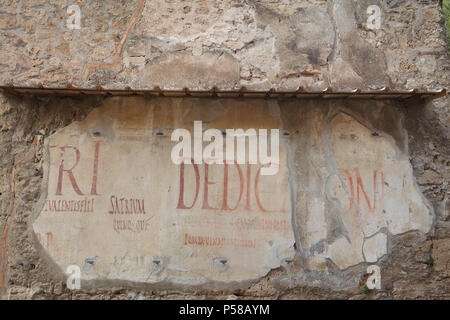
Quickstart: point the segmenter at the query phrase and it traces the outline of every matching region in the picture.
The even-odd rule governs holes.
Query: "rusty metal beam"
[[[11,85],[0,86],[0,90],[4,92],[20,95],[43,95],[66,96],[89,95],[126,96],[131,96],[135,95],[148,96],[185,97],[200,97],[239,98],[271,98],[276,99],[281,98],[314,99],[379,99],[400,100],[423,99],[433,99],[448,95],[446,89],[441,89],[434,91],[420,91],[419,89],[405,90],[392,90],[388,88],[384,88],[377,90],[364,91],[361,89],[357,89],[350,91],[336,91],[331,88],[321,91],[310,91],[300,88],[295,91],[278,91],[274,89],[266,91],[256,91],[248,90],[244,87],[238,90],[221,90],[214,88],[207,90],[191,90],[186,88],[181,90],[165,90],[158,87],[151,89],[141,89],[135,90],[129,87],[122,89],[110,89],[100,86],[93,88],[80,88],[72,86],[64,87],[29,87]]]

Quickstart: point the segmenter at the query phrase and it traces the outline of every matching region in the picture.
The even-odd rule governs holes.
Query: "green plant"
[[[445,25],[447,33],[447,40],[449,51],[450,49],[450,0],[443,0],[442,5],[443,5],[443,9],[445,21]]]
[[[434,264],[434,260],[432,256],[429,257],[429,258],[425,263],[430,266],[433,266]]]
[[[369,295],[373,292],[373,289],[369,289],[366,284],[363,289],[364,294]]]

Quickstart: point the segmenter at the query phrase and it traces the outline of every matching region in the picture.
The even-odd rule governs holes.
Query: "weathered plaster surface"
[[[293,103],[286,105],[284,128],[291,128],[297,132],[291,143],[295,156],[291,159],[297,176],[296,217],[302,252],[309,262],[312,269],[325,269],[328,257],[342,270],[364,261],[378,260],[387,250],[387,241],[372,240],[378,232],[394,235],[412,230],[429,231],[432,223],[432,213],[416,187],[408,159],[398,147],[390,134],[380,133],[371,126],[378,121],[372,119],[372,124],[360,122],[358,114],[335,104],[331,109],[318,107],[314,107],[309,103],[300,107],[297,115]],[[372,118],[380,109],[373,105],[374,110],[365,110],[363,119]],[[385,129],[393,135],[401,138],[403,129]]]
[[[50,235],[46,248],[64,271],[72,263],[83,267],[83,279],[117,279],[141,282],[169,281],[196,284],[211,280],[228,282],[256,279],[294,258],[294,240],[292,227],[286,156],[286,147],[282,146],[278,173],[273,176],[261,176],[259,165],[175,165],[171,160],[171,149],[177,144],[170,139],[171,131],[176,128],[186,128],[192,131],[193,119],[208,121],[204,128],[258,128],[279,128],[279,119],[272,116],[266,103],[203,101],[169,100],[113,99],[106,106],[94,110],[84,122],[74,123],[51,136],[47,144],[48,183],[44,187],[46,198],[43,209],[33,227],[39,238]],[[200,116],[206,112],[209,116]]]
[[[164,280],[194,284],[210,281],[239,281],[256,279],[294,259],[294,234],[298,235],[298,255],[306,259],[308,270],[325,271],[328,258],[341,270],[366,262],[376,262],[388,252],[388,237],[413,230],[428,233],[432,222],[432,213],[414,182],[410,163],[404,153],[396,147],[391,136],[381,132],[376,134],[349,114],[318,106],[305,111],[287,125],[282,122],[287,112],[275,101],[253,100],[141,99],[125,99],[115,98],[93,111],[83,122],[76,122],[52,135],[47,142],[47,179],[43,185],[45,198],[38,205],[39,215],[33,227],[41,241],[46,234],[45,248],[64,271],[71,264],[83,266],[83,279],[117,279],[141,282],[159,282]],[[280,170],[276,176],[261,176],[257,166],[191,165],[180,166],[172,163],[170,155],[174,143],[169,139],[174,128],[192,128],[194,119],[207,122],[205,128],[285,128],[280,155]]]

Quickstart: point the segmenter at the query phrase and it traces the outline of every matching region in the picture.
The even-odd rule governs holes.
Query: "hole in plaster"
[[[284,267],[285,268],[290,269],[292,267],[293,263],[293,259],[291,258],[285,258],[281,260],[280,266]]]
[[[101,132],[97,131],[92,133],[94,134],[93,135],[96,137],[97,137],[101,136]]]
[[[214,268],[220,271],[225,271],[228,267],[228,259],[223,257],[218,257],[213,259],[213,264]]]
[[[99,260],[99,258],[100,257],[96,256],[93,258],[89,258],[85,259],[85,262],[83,267],[83,271],[85,272],[89,272]]]
[[[163,264],[162,260],[157,258],[158,259],[153,259],[151,264],[150,267],[150,274],[155,275],[157,275],[162,272],[163,268]]]

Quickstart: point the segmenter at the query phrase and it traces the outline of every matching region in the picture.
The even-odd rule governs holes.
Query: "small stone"
[[[443,180],[442,176],[440,175],[436,172],[432,170],[427,170],[419,177],[418,181],[419,185],[438,185],[442,184]]]
[[[434,262],[433,264],[434,270],[441,274],[442,276],[446,277],[450,276],[450,241],[447,239],[443,239],[441,240],[433,241],[433,246],[432,255]]]
[[[10,29],[16,26],[17,21],[15,17],[13,17],[6,15],[0,15],[0,29]]]
[[[66,42],[62,42],[58,45],[57,50],[59,51],[65,55],[70,55],[70,47],[68,43]]]

